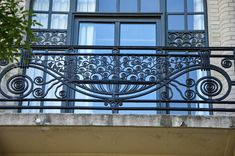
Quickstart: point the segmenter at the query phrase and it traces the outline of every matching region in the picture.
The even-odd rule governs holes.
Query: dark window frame
[[[164,45],[163,44],[161,38],[162,35],[160,33],[162,32],[160,24],[160,18],[152,18],[146,19],[144,18],[140,19],[128,18],[130,17],[122,18],[117,18],[119,17],[113,18],[105,18],[105,19],[90,17],[85,18],[81,18],[77,17],[79,18],[75,18],[75,22],[74,33],[72,34],[78,34],[74,36],[72,44],[77,45],[79,44],[79,24],[82,23],[114,23],[115,27],[114,38],[114,45],[112,46],[120,46],[120,42],[121,42],[120,38],[121,32],[121,26],[122,22],[124,24],[155,24],[156,26],[156,44],[155,42],[156,46]]]

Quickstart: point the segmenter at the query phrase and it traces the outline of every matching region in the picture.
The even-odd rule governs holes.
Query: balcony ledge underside
[[[0,155],[7,156],[135,156],[133,155],[142,156],[235,156],[235,116],[184,116],[162,115],[111,115],[71,114],[0,114]]]

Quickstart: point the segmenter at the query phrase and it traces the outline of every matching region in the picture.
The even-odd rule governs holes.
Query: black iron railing
[[[168,47],[149,47],[141,46],[137,47],[109,46],[36,46],[32,47],[34,55],[30,58],[27,55],[21,54],[22,60],[28,59],[31,61],[22,61],[19,63],[9,63],[5,61],[1,61],[0,85],[1,103],[0,109],[54,109],[73,110],[77,109],[110,110],[132,110],[165,111],[204,111],[235,112],[235,96],[232,94],[235,89],[234,71],[235,51],[235,47],[206,47],[198,48],[186,47],[182,48]],[[47,102],[60,102],[61,105],[45,104]],[[89,102],[93,104],[85,106],[81,104]],[[103,106],[98,106],[94,103],[103,103]],[[186,107],[177,107],[181,104],[185,104]],[[130,107],[130,103],[136,103]]]

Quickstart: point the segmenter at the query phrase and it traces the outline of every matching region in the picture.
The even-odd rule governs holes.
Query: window
[[[99,12],[103,13],[108,12],[117,12],[128,13],[147,12],[160,12],[160,0],[78,0],[77,5],[77,11],[80,12]]]
[[[32,17],[43,25],[33,27],[35,34],[41,39],[35,44],[42,45],[78,45],[94,47],[111,46],[144,46],[148,47],[155,46],[168,46],[183,47],[206,46],[206,31],[205,0],[32,0],[31,6],[36,16]],[[149,54],[164,53],[171,53],[167,51],[162,52],[155,50],[124,50],[102,49],[80,49],[72,52],[83,53],[96,53],[100,54],[123,53]],[[159,100],[164,93],[166,95],[175,92],[173,99],[180,99],[181,95],[176,93],[177,89],[173,86],[169,85],[159,91],[155,91],[136,99],[148,99]],[[78,93],[64,85],[54,84],[58,92],[63,93],[64,91],[69,93],[69,97],[78,99],[81,98],[92,98],[86,95],[87,92],[85,88],[93,87],[92,85],[83,86],[83,93]],[[79,102],[43,102],[39,103],[31,102],[26,105],[65,105],[103,106],[105,103]],[[179,82],[184,83],[189,78],[198,79],[202,75],[207,73],[199,72],[191,72],[191,73],[178,78]],[[27,69],[26,73],[33,76],[33,74],[41,75],[43,78],[53,82],[53,78],[50,74],[41,73],[37,70]],[[118,89],[124,89],[131,88],[136,89],[137,86],[113,85],[108,85],[103,88],[99,86],[101,89],[110,91],[115,88]],[[138,73],[131,68],[128,76],[124,73],[119,73],[121,77],[125,77],[129,80],[137,78],[130,76],[132,72],[142,78],[149,70]],[[186,103],[180,105],[172,103],[167,104],[163,103],[152,103],[150,106],[188,107]],[[152,63],[157,60],[149,59],[141,64],[144,66],[152,66],[151,69],[157,67]],[[46,56],[47,63],[54,60],[64,59],[63,57],[55,56]],[[86,76],[92,78],[96,79],[96,76],[91,76],[92,66],[88,66]],[[159,70],[165,70],[172,65],[170,61],[163,67],[158,67]],[[94,61],[92,57],[87,56],[85,64]],[[89,113],[97,111],[89,111],[79,110],[75,113]],[[172,114],[183,113],[188,114],[191,112],[167,112]],[[58,96],[53,94],[53,89],[47,96]],[[59,112],[56,110],[46,110],[43,112]],[[124,103],[125,106],[133,106],[133,103]],[[138,63],[139,58],[131,57]],[[165,59],[159,56],[158,61],[162,61]],[[76,61],[68,70],[77,65]],[[109,60],[110,66],[116,63]],[[119,111],[119,113],[132,113],[128,112]],[[156,77],[149,77],[149,79],[156,79]],[[159,73],[159,71],[151,71],[154,73]],[[75,77],[75,75],[65,75],[68,76]],[[150,113],[160,113],[158,111]],[[173,52],[177,54],[182,52]],[[184,89],[179,86],[178,89]],[[111,113],[109,110],[105,113]],[[139,69],[139,66],[134,67]],[[46,87],[41,90],[46,90]],[[52,51],[45,51],[49,53]],[[64,74],[62,71],[60,74]],[[93,90],[97,89],[94,87]]]
[[[204,5],[203,0],[177,0],[177,3],[175,3],[175,0],[167,0],[167,4],[168,24],[168,30],[205,30],[205,25],[204,21],[205,21],[204,9]]]
[[[32,17],[43,25],[41,26],[35,26],[32,28],[39,29],[67,29],[68,17],[68,13],[70,9],[70,0],[34,0],[36,1],[32,2],[33,8],[33,10],[36,16]]]
[[[167,16],[167,22],[168,26],[167,29],[168,41],[168,45],[178,47],[195,47],[206,46],[206,40],[201,39],[206,36],[205,25],[204,0],[177,0],[177,4],[175,0],[167,0],[167,8],[166,12]],[[177,90],[184,90],[185,94],[189,97],[194,97],[194,91],[189,88],[191,87],[186,87],[186,88],[179,84],[169,84],[169,93],[174,93],[172,98],[177,100],[181,100],[183,99]],[[193,71],[188,73],[177,78],[176,81],[181,82],[179,83],[187,84],[186,80],[190,80],[195,81],[204,75],[207,75],[208,73],[201,71]],[[188,107],[188,104],[180,103],[169,103],[169,107]],[[170,111],[170,114],[187,114],[200,113],[198,112],[184,112]],[[200,105],[192,104],[191,103],[190,107],[200,107]],[[178,54],[187,54],[187,52],[173,52]],[[168,65],[175,67],[175,64]],[[209,107],[209,105],[204,105],[204,107]],[[196,38],[202,35],[202,38]],[[204,114],[208,114],[208,112],[204,112]]]
[[[124,19],[125,20],[117,19],[107,19],[106,23],[99,22],[99,19],[90,21],[91,22],[84,22],[88,20],[86,19],[85,19],[79,22],[79,29],[78,34],[79,32],[78,43],[80,45],[91,45],[98,46],[96,45],[111,46],[117,45],[126,46],[153,46],[160,45],[158,38],[160,36],[157,32],[159,26],[158,25],[159,21],[157,20],[144,20],[138,19],[140,20],[134,20]],[[154,23],[151,21],[155,21]],[[129,20],[129,22],[125,22],[128,21]]]

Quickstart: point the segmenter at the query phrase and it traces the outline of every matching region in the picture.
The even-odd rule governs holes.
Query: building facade
[[[31,0],[26,0],[24,5],[32,10],[35,15],[31,18],[40,22],[42,26],[33,26],[32,28],[38,40],[32,47],[33,56],[29,58],[24,51],[20,52],[22,60],[30,59],[29,63],[21,62],[16,64],[1,61],[0,86],[1,103],[0,108],[0,153],[4,156],[90,156],[97,155],[132,156],[136,155],[147,156],[235,156],[235,75],[234,71],[235,51],[235,0],[229,0]]]

